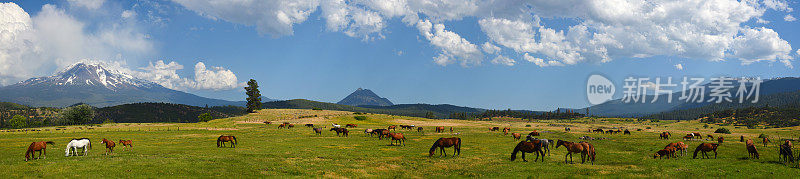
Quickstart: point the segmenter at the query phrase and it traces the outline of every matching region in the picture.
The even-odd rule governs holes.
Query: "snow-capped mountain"
[[[127,74],[105,68],[99,64],[76,63],[52,76],[33,78],[11,85],[0,88],[0,101],[12,102],[34,106],[63,107],[78,103],[85,103],[95,106],[100,107],[139,102],[159,102],[183,104],[199,106],[238,105],[242,106],[243,102],[238,102],[207,98],[166,88],[156,83],[136,78]]]

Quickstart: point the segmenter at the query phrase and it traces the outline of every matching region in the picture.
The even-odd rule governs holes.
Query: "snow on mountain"
[[[28,86],[44,85],[65,86],[94,86],[103,87],[113,91],[124,89],[139,88],[152,88],[158,85],[158,84],[144,80],[138,79],[126,74],[113,70],[106,69],[99,64],[94,64],[78,63],[72,65],[57,73],[51,76],[46,77],[32,78],[21,82],[15,85]]]

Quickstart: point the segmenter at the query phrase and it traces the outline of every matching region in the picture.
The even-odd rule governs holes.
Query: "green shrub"
[[[60,113],[61,117],[64,121],[69,123],[72,124],[87,124],[92,121],[93,118],[95,114],[94,110],[91,106],[84,104],[76,106],[72,107],[69,107],[65,109]]]
[[[13,128],[23,128],[27,127],[27,120],[24,116],[18,115],[14,115],[10,121],[9,122],[10,127]]]
[[[322,110],[322,109],[314,107],[314,108],[311,109],[313,110]]]
[[[106,119],[101,123],[105,124],[108,124],[115,123],[112,119],[108,118]]]
[[[360,121],[367,120],[367,117],[365,116],[354,116],[355,119]]]
[[[528,124],[524,127],[532,127],[530,126],[532,125]]]
[[[213,118],[210,113],[204,113],[198,116],[198,121],[201,122],[207,122],[211,120],[213,120]]]
[[[725,128],[719,128],[713,133],[718,133],[731,134],[730,130],[729,130]]]
[[[652,128],[648,126],[647,128],[646,126],[646,129],[650,129]]]
[[[704,124],[703,128],[704,127],[705,128],[709,128],[709,125],[708,124]]]

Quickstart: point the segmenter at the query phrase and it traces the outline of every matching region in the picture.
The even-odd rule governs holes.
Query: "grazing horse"
[[[698,132],[693,132],[691,133],[688,134],[693,136],[693,137],[702,139],[702,135]]]
[[[105,144],[106,146],[106,151],[105,155],[109,155],[109,153],[113,154],[113,148],[117,145],[112,141],[108,140],[104,138],[103,138],[101,142],[101,144]]]
[[[687,145],[682,142],[679,142],[675,143],[671,143],[664,147],[666,148],[671,147],[675,148],[675,150],[679,151],[681,156],[683,156],[685,153],[688,147],[688,145]]]
[[[499,129],[499,127],[492,127],[491,126],[490,131],[498,131]]]
[[[74,156],[78,156],[78,148],[82,148],[83,150],[83,155],[86,156],[88,152],[89,149],[91,149],[91,143],[89,139],[87,138],[83,138],[79,139],[73,139],[68,143],[66,148],[65,155],[66,157],[70,156],[70,149],[72,149]]]
[[[593,130],[593,132],[597,132],[602,134],[603,133],[605,132],[603,130],[598,128],[598,129]]]
[[[423,132],[423,127],[417,127],[417,132]]]
[[[335,128],[341,128],[341,126],[335,123],[332,123],[332,127]]]
[[[388,126],[387,129],[388,130],[395,130],[396,132],[396,126],[394,125],[390,125],[392,126]]]
[[[287,129],[290,129],[294,127],[294,124],[288,124]]]
[[[716,151],[719,145],[720,144],[714,143],[703,143],[699,145],[698,146],[695,151],[693,157],[695,160],[698,152],[702,152],[701,159],[704,158],[710,158],[707,154],[707,152],[712,151],[715,153],[715,160],[717,157],[717,153]]]
[[[623,134],[626,135],[631,135],[631,132],[627,129],[626,129]]]
[[[512,136],[514,140],[520,140],[521,138],[521,134],[517,133],[512,133]]]
[[[688,134],[682,138],[684,139],[682,140],[692,140],[694,137],[694,135]]]
[[[718,139],[718,144],[722,144],[724,140],[725,139],[721,136],[719,137],[718,137],[717,141]]]
[[[123,150],[127,150],[130,147],[132,147],[132,140],[119,140],[119,143],[123,145]]]
[[[606,133],[608,134],[612,134],[616,133],[616,131],[609,129],[611,130],[607,130]]]
[[[740,142],[745,142],[744,137],[745,136],[740,136]]]
[[[271,124],[273,122],[269,121],[264,121],[265,124]]]
[[[785,143],[779,146],[779,158],[784,162],[794,162],[794,158],[792,150],[792,145],[790,141],[786,139]]]
[[[568,156],[570,157],[570,161],[572,161],[572,153],[581,153],[582,161],[583,164],[587,160],[587,156],[589,157],[588,158],[591,162],[592,165],[595,159],[595,151],[593,145],[590,144],[586,142],[575,143],[566,141],[558,140],[556,144],[556,149],[560,146],[564,146],[568,152],[565,156],[565,163],[567,163],[566,157]]]
[[[341,133],[343,135],[341,136],[348,137],[349,133],[349,131],[345,128],[332,128],[328,131],[335,131],[337,134],[337,136],[340,136]]]
[[[759,155],[757,150],[752,139],[748,139],[746,142],[746,148],[749,154],[750,159],[751,158],[754,158],[759,159]]]
[[[235,148],[238,141],[237,141],[235,136],[220,135],[222,136],[218,137],[217,144],[218,147],[225,147],[225,142],[229,142],[231,143],[231,147]]]
[[[550,153],[549,146],[553,144],[552,140],[546,139],[539,139],[529,135],[529,136],[526,137],[526,141],[533,141],[538,140],[542,144],[543,152],[549,155],[550,155]]]
[[[373,129],[365,129],[364,134],[365,132],[365,137],[367,135],[372,136],[372,133]]]
[[[507,135],[509,131],[509,129],[504,128],[503,131],[504,135]]]
[[[661,139],[669,139],[669,134],[666,132],[662,132],[659,137]]]
[[[322,131],[322,128],[313,128],[313,132],[314,131],[316,135],[321,135]]]
[[[313,129],[314,125],[315,124],[305,124],[306,127],[312,127]]]
[[[538,159],[540,154],[542,156],[542,160],[540,161],[544,162],[544,158],[545,156],[543,151],[542,150],[542,145],[541,141],[537,140],[535,140],[531,142],[523,141],[519,142],[511,154],[511,161],[514,161],[516,158],[516,154],[520,151],[522,151],[522,158],[524,162],[528,162],[527,161],[525,157],[525,153],[536,153],[536,157],[534,161],[535,163]]]
[[[26,152],[25,157],[25,161],[31,160],[31,158],[36,159],[35,154],[36,151],[40,152],[38,158],[42,158],[43,153],[44,154],[44,158],[46,158],[46,144],[49,144],[54,145],[54,142],[50,141],[44,142],[46,141],[40,141],[38,142],[32,142],[29,146]]]
[[[347,127],[352,128],[358,127],[357,126],[357,124],[346,124],[346,126],[344,127],[349,128]]]
[[[371,135],[378,135],[379,140],[382,139],[383,134],[384,135],[383,133],[387,131],[387,129],[373,129],[371,133]]]
[[[280,128],[284,128],[288,125],[284,124],[280,124],[278,127],[280,130]]]
[[[440,157],[441,157],[443,153],[446,158],[446,153],[444,149],[445,148],[454,147],[454,155],[452,156],[456,156],[460,155],[460,153],[461,139],[457,137],[453,137],[451,138],[440,138],[436,141],[434,143],[430,149],[429,152],[429,157],[433,156],[437,147],[440,149]]]
[[[529,133],[528,136],[540,136],[540,135],[537,131],[533,131]]]
[[[765,138],[762,138],[762,142],[764,146],[764,147],[768,147],[767,146],[770,141],[767,137],[763,137]]]
[[[390,145],[394,145],[394,141],[397,141],[404,146],[405,146],[405,142],[404,142],[406,139],[403,135],[402,133],[389,133],[388,136],[391,137],[391,141]]]
[[[662,149],[658,151],[654,154],[653,158],[655,159],[657,158],[661,159],[663,156],[667,156],[667,159],[669,159],[671,151],[668,149]]]
[[[435,132],[439,133],[440,132],[444,132],[445,130],[445,128],[440,126],[441,127],[436,127],[435,130]]]

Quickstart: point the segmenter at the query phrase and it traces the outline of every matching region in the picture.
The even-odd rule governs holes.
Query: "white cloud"
[[[514,66],[516,62],[516,61],[507,57],[501,56],[503,55],[499,55],[490,62],[494,64],[499,64],[509,66]]]
[[[768,8],[779,11],[780,11],[790,12],[794,10],[790,7],[789,6],[787,2],[782,0],[763,0],[763,5]]]
[[[523,56],[523,60],[524,58],[525,60],[533,63],[540,67],[557,66],[563,66],[564,64],[560,62],[553,60],[546,61],[543,59],[535,57],[532,56],[527,53],[526,52]]]
[[[88,24],[73,17],[54,5],[44,5],[36,15],[32,17],[17,5],[13,3],[1,3],[0,8],[0,31],[4,32],[0,36],[0,85],[8,85],[31,77],[49,75],[53,70],[62,68],[75,63],[83,59],[106,59],[106,61],[121,60],[138,57],[150,54],[154,51],[152,43],[134,24],[120,23],[113,21],[101,24]],[[95,25],[103,27],[96,30],[87,30],[87,25]]]
[[[784,21],[790,22],[798,20],[796,18],[789,14],[788,14],[784,17]]]
[[[242,86],[237,82],[237,78],[233,72],[224,68],[220,67],[214,67],[210,65],[208,69],[203,62],[198,62],[195,66],[195,84],[194,89],[203,89],[220,90],[233,89]]]
[[[67,0],[71,6],[75,6],[82,7],[92,10],[93,10],[97,9],[101,7],[105,1],[106,0]]]
[[[440,65],[445,66],[452,63],[458,62],[463,66],[478,65],[481,63],[483,56],[477,45],[473,44],[459,35],[451,31],[445,30],[445,26],[442,24],[433,24],[427,20],[423,21],[421,20],[417,23],[417,27],[423,37],[424,36],[434,46],[441,49],[441,53],[436,57],[434,57],[434,62]]]
[[[486,42],[481,46],[483,51],[488,54],[496,54],[500,52],[501,50],[501,48],[495,45],[490,43],[491,42]]]
[[[307,19],[310,14],[316,10],[320,2],[317,0],[304,0],[282,1],[278,0],[274,1],[251,1],[229,0],[173,0],[188,9],[214,20],[221,20],[255,27],[260,34],[270,34],[275,37],[293,34],[293,25],[303,22]]]
[[[129,10],[125,10],[121,13],[121,17],[124,19],[127,19],[135,17],[137,15],[135,11]]]
[[[674,65],[674,67],[678,70],[683,70],[684,69],[682,64],[679,63],[679,64]]]
[[[120,70],[138,78],[143,79],[157,83],[167,88],[178,90],[185,90],[189,89],[194,90],[228,90],[238,88],[242,86],[235,74],[231,71],[223,68],[210,66],[207,68],[203,62],[196,63],[194,70],[194,79],[182,77],[178,75],[177,71],[183,69],[183,66],[174,61],[167,63],[161,60],[154,62],[150,62],[148,66],[140,68],[137,70],[130,70],[126,69]]]
[[[743,64],[748,64],[760,61],[768,61],[772,62],[779,60],[788,67],[791,67],[790,59],[793,59],[790,55],[792,48],[788,42],[780,38],[777,32],[767,28],[761,27],[762,28],[748,29],[744,29],[741,36],[736,37],[731,44],[731,49],[733,52],[732,57],[741,59]]]

